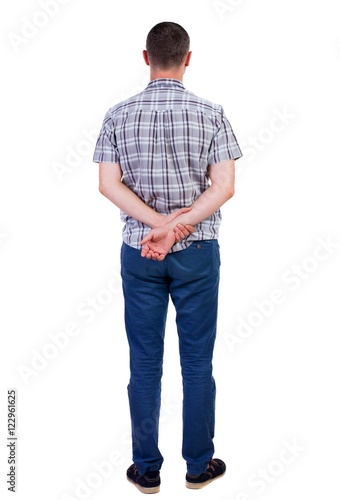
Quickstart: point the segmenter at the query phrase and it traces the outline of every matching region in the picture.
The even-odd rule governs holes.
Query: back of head
[[[188,34],[183,27],[178,24],[171,22],[163,22],[154,26],[148,34],[146,44],[146,48],[151,66],[165,70],[180,66],[184,59],[190,48],[190,39]]]

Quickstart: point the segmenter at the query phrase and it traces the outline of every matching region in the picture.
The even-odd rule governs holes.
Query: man
[[[158,447],[158,430],[165,326],[169,296],[175,306],[183,384],[183,431],[182,454],[187,466],[186,486],[197,490],[224,474],[226,467],[222,460],[214,458],[215,381],[212,375],[212,360],[216,331],[220,258],[219,254],[218,233],[221,218],[220,207],[234,195],[234,161],[243,155],[222,107],[200,98],[185,89],[182,80],[191,57],[189,35],[176,23],[164,22],[154,26],[148,35],[143,57],[150,70],[150,82],[144,91],[110,108],[105,116],[94,154],[94,161],[99,163],[99,191],[121,209],[121,218],[124,223],[121,257],[121,271],[125,304],[125,325],[130,351],[130,378],[128,389],[132,429],[133,463],[126,473],[128,478],[142,493],[157,493],[160,488],[160,471],[164,459]]]

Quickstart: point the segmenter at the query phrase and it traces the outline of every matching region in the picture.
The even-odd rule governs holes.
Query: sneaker
[[[160,490],[160,476],[159,471],[147,471],[144,475],[140,475],[136,465],[132,464],[127,471],[127,479],[139,489],[142,493],[149,494],[158,493]]]
[[[194,475],[186,474],[186,487],[190,489],[199,489],[209,484],[216,479],[220,478],[224,475],[226,471],[226,467],[225,463],[221,460],[216,458],[217,459],[212,459],[209,463],[207,470],[199,475]]]

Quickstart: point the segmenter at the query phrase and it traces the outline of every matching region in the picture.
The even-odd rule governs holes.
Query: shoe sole
[[[160,490],[160,486],[152,487],[148,488],[140,486],[140,485],[129,478],[127,476],[127,480],[132,484],[141,492],[145,494],[151,494],[158,493]]]
[[[211,483],[218,479],[223,477],[226,473],[226,470],[224,473],[217,476],[209,480],[199,483],[193,483],[186,481],[186,487],[189,489],[201,489]]]

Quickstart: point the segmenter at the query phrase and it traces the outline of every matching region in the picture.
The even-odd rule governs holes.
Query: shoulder
[[[199,96],[188,90],[185,90],[188,100],[189,100],[195,104],[203,109],[212,113],[221,113],[223,110],[221,105]]]
[[[126,99],[115,104],[109,108],[105,116],[104,121],[111,121],[118,115],[130,109],[135,106],[143,100],[143,98],[145,91],[143,91],[139,93]]]
[[[198,96],[191,91],[185,90],[186,96],[186,102],[194,108],[199,112],[200,112],[210,119],[214,124],[218,124],[222,121],[224,114],[223,107],[219,104],[202,97]]]

